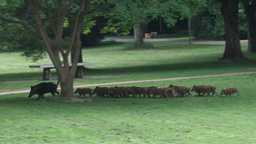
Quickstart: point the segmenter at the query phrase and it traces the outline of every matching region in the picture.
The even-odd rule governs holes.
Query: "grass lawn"
[[[209,143],[224,144],[256,143],[255,133],[256,134],[255,114],[256,108],[255,90],[256,80],[255,82],[256,73],[249,75],[229,76],[221,77],[166,81],[122,85],[126,86],[134,85],[139,86],[148,86],[155,85],[161,87],[165,87],[171,84],[189,86],[196,84],[203,84],[216,85],[218,94],[219,94],[222,88],[233,86],[238,87],[240,94],[239,96],[235,95],[227,98],[223,96],[205,97],[194,97],[164,99],[160,98],[153,99],[149,98],[96,98],[90,103],[66,103],[58,101],[48,94],[43,100],[36,100],[37,97],[27,98],[27,94],[21,94],[1,96],[0,101],[1,116],[0,121],[0,137],[1,143],[19,144],[23,143],[40,144],[45,143],[64,144],[93,144],[97,143],[110,144],[123,144],[128,143],[139,144],[160,144],[179,143],[177,144],[200,143],[204,144]]]
[[[176,44],[170,44],[166,43],[158,44],[154,44],[155,48],[154,49],[134,50],[124,50],[122,43],[105,42],[101,45],[96,47],[84,48],[83,51],[83,62],[95,62],[98,64],[91,66],[87,66],[88,70],[83,74],[87,77],[83,79],[75,79],[74,85],[83,84],[124,81],[131,80],[137,80],[150,79],[200,75],[225,73],[247,71],[256,71],[255,62],[255,54],[243,53],[251,60],[240,62],[218,62],[217,60],[222,56],[224,49],[223,45],[218,46],[214,45]],[[31,86],[39,83],[42,76],[42,69],[33,68],[33,69],[29,68],[29,65],[44,64],[51,64],[51,60],[47,57],[35,63],[31,62],[20,56],[21,52],[1,52],[0,55],[1,59],[0,72],[0,91],[18,90],[25,89],[29,89]],[[52,69],[53,78],[57,79],[56,71]],[[242,47],[245,52],[247,47]],[[22,81],[17,83],[16,81]],[[52,81],[56,82],[57,80]]]
[[[255,119],[256,103],[255,88],[256,82],[255,80],[256,74],[242,75],[218,77],[140,83],[132,84],[124,84],[121,86],[151,86],[166,87],[170,84],[190,86],[203,84],[217,86],[218,95],[222,88],[234,86],[239,88],[240,96],[235,95],[227,98],[223,96],[174,98],[166,99],[158,98],[154,99],[148,98],[94,98],[91,103],[70,103],[62,102],[49,94],[45,95],[46,99],[36,100],[37,96],[33,96],[30,100],[27,93],[22,94],[8,95],[0,96],[0,143],[21,144],[25,143],[32,144],[52,143],[57,144],[93,144],[97,143],[116,144],[130,143],[139,144],[161,144],[178,143],[182,144],[195,143],[214,143],[218,144],[223,143],[233,144],[248,143],[256,143],[256,128]],[[247,71],[255,71],[255,54],[244,53],[251,60],[240,62],[216,62],[222,56],[225,46],[176,44],[154,44],[155,49],[135,50],[123,50],[123,44],[115,43],[105,43],[104,45],[96,47],[83,49],[83,60],[86,62],[96,62],[97,65],[87,67],[88,69],[84,74],[89,77],[82,79],[75,79],[75,85],[105,82],[112,82],[174,77],[224,73]],[[27,89],[32,85],[39,83],[42,76],[42,69],[29,69],[28,65],[39,64],[49,64],[50,60],[46,58],[36,63],[29,62],[24,58],[20,56],[21,52],[0,52],[0,65],[0,91]],[[53,69],[53,76],[56,80],[56,73]],[[247,47],[243,47],[244,52]],[[23,81],[13,83],[15,81]]]

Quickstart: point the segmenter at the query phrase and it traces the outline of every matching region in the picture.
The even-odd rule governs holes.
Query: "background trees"
[[[112,0],[109,4],[113,7],[109,11],[109,15],[105,16],[109,19],[109,24],[108,29],[112,30],[112,32],[118,32],[121,26],[123,31],[129,31],[130,29],[134,29],[134,34],[135,44],[139,45],[143,43],[144,33],[143,25],[147,25],[151,21],[157,19],[161,17],[168,27],[174,26],[178,19],[190,18],[203,10],[205,6],[205,1],[197,0],[150,0],[152,1],[142,0],[134,1],[128,0],[120,1],[116,0]]]
[[[242,3],[244,7],[244,11],[246,16],[248,31],[248,41],[249,39],[248,47],[248,51],[251,52],[256,53],[256,1],[254,0],[242,0]]]
[[[225,49],[223,56],[221,59],[245,59],[245,58],[241,50],[240,40],[239,36],[238,27],[238,8],[239,0],[222,0],[221,3],[221,12],[224,20],[225,26],[225,38],[226,42]]]

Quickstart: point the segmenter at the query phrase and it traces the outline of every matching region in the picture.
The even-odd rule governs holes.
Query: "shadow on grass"
[[[210,75],[212,71],[224,72],[241,71],[249,71],[249,69],[253,69],[256,68],[255,66],[256,60],[246,60],[248,61],[232,62],[217,62],[219,61],[211,62],[196,62],[176,63],[174,64],[170,62],[170,64],[166,63],[167,64],[149,65],[134,66],[126,67],[109,68],[101,69],[86,69],[84,72],[84,76],[94,76],[121,75],[131,75],[142,74],[162,72],[176,72],[177,74],[178,75],[182,73],[189,73],[192,75],[201,75],[201,72],[204,71],[203,75],[205,72],[209,72]],[[32,73],[14,73],[4,74],[0,75],[0,80],[1,82],[8,81],[19,81],[26,80],[31,81],[36,80],[41,81],[42,79],[42,72],[36,72]],[[51,71],[51,72],[54,82],[56,78],[57,80],[57,75],[55,70]]]
[[[26,72],[20,73],[12,73],[4,74],[0,74],[0,82],[13,81],[21,81],[25,80],[29,81],[42,80],[43,74],[43,69],[42,72],[34,72],[24,73]],[[51,71],[51,72],[53,79],[56,77],[57,77],[56,71],[55,70]]]
[[[131,74],[142,73],[147,73],[158,72],[171,71],[184,72],[184,71],[188,72],[194,70],[198,71],[199,76],[200,74],[200,70],[218,70],[222,69],[223,71],[228,70],[242,69],[246,69],[254,66],[256,60],[247,60],[249,61],[237,62],[225,62],[227,63],[219,62],[203,62],[183,63],[169,64],[153,65],[141,66],[127,67],[119,68],[99,69],[90,69],[86,71],[86,75],[108,75],[106,74],[113,75]]]

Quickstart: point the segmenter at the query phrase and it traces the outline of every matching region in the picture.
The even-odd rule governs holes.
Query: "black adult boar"
[[[57,84],[55,84],[51,82],[46,83],[46,82],[38,84],[34,86],[31,86],[31,88],[28,98],[29,96],[29,98],[35,94],[38,94],[38,98],[36,99],[40,99],[41,96],[43,99],[43,95],[46,93],[52,93],[52,95],[55,95],[56,92],[59,96],[59,91],[58,93],[57,89],[59,82],[58,80]]]

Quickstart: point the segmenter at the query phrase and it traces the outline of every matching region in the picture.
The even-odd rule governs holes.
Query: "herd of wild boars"
[[[119,86],[111,87],[101,87],[97,86],[93,89],[89,88],[77,88],[75,92],[79,94],[79,96],[84,95],[82,96],[89,95],[91,98],[93,94],[96,94],[96,97],[103,97],[105,98],[110,97],[115,98],[119,98],[124,97],[122,98],[129,97],[141,97],[145,98],[146,97],[150,98],[163,97],[167,98],[172,97],[181,97],[192,96],[191,92],[195,92],[199,96],[206,96],[206,93],[209,97],[211,93],[211,96],[218,95],[216,91],[216,87],[214,86],[198,85],[194,85],[192,88],[184,86],[176,86],[171,84],[167,87],[164,88],[160,88],[155,86],[145,87],[138,87],[134,86],[130,87],[117,87]],[[231,98],[231,94],[238,93],[238,89],[235,87],[229,87],[231,88],[222,89],[220,95],[230,96]]]
[[[213,94],[210,96],[218,95],[216,91],[216,87],[214,86],[198,85],[194,85],[192,88],[184,86],[176,86],[171,84],[167,87],[161,88],[155,86],[145,87],[138,87],[134,86],[128,87],[117,87],[119,86],[111,87],[103,87],[97,86],[93,89],[89,88],[77,88],[74,93],[85,97],[87,94],[90,98],[94,94],[96,94],[96,97],[101,97],[105,98],[110,97],[114,98],[137,97],[141,97],[145,98],[146,97],[151,98],[162,97],[166,98],[173,97],[181,97],[192,96],[191,92],[195,92],[199,96],[203,96]],[[38,94],[38,99],[42,98],[43,97],[45,93],[52,93],[52,95],[59,94],[57,90],[58,85],[59,81],[55,84],[51,82],[46,83],[46,82],[38,84],[34,86],[31,86],[31,89],[28,97],[30,97],[34,95],[34,94]],[[220,95],[230,96],[231,98],[231,94],[238,93],[238,89],[235,87],[230,87],[228,88],[222,89]]]

